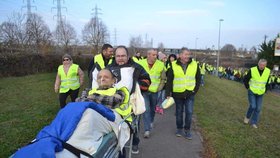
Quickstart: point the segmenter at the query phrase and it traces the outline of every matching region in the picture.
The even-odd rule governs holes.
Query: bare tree
[[[12,47],[17,45],[18,43],[17,35],[16,31],[18,30],[16,25],[14,23],[8,22],[3,22],[0,27],[0,39],[1,43],[2,43],[7,47]]]
[[[8,17],[8,21],[3,22],[0,26],[0,41],[4,47],[8,48],[9,49],[15,49],[20,47],[24,47],[24,45],[26,41],[26,37],[24,25],[24,17],[22,14],[18,13],[13,13],[11,17]]]
[[[51,38],[52,36],[49,28],[43,20],[42,17],[34,13],[33,12],[27,20],[26,25],[26,32],[28,39],[28,44],[31,46],[36,46],[38,52],[40,45],[42,46],[47,45],[51,43]]]
[[[134,36],[130,37],[129,45],[130,49],[131,47],[134,53],[140,50],[142,47],[144,43],[143,44],[143,40],[140,34],[139,36],[133,37]]]
[[[109,33],[107,29],[107,27],[100,19],[96,18],[91,18],[91,20],[85,25],[83,30],[82,31],[83,41],[84,41],[88,44],[93,46],[95,52],[99,52],[99,47],[100,47],[109,40]]]
[[[74,28],[70,23],[65,23],[67,22],[62,21],[62,23],[57,26],[53,34],[56,39],[58,45],[61,44],[63,45],[66,50],[68,50],[68,48],[70,44],[74,44],[77,38],[77,36],[76,32]]]
[[[158,45],[158,50],[162,52],[164,52],[164,45],[161,41]]]
[[[234,45],[230,44],[228,44],[224,45],[221,49],[221,55],[224,56],[229,56],[234,57],[232,56],[236,53],[236,49]]]
[[[253,45],[249,52],[251,54],[256,54],[257,52],[257,48],[254,46]]]

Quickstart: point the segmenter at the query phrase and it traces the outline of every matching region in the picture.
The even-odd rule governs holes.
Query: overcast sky
[[[61,0],[61,6],[68,9],[62,8],[62,13],[76,30],[79,37],[83,28],[93,15],[95,6],[99,8],[99,16],[107,26],[111,36],[110,44],[124,45],[128,46],[130,37],[141,35],[143,39],[153,40],[153,46],[157,47],[159,42],[163,42],[165,47],[174,48],[180,48],[184,46],[191,48],[206,48],[214,46],[217,50],[219,27],[219,19],[225,19],[221,24],[221,47],[225,44],[233,44],[236,48],[243,47],[249,49],[253,46],[257,46],[264,40],[264,36],[267,35],[269,40],[275,38],[280,31],[280,20],[279,16],[280,0],[136,0],[65,0]],[[57,6],[56,0],[30,0],[33,7],[32,11],[42,16],[52,31],[56,23],[56,9],[50,9]],[[0,0],[0,23],[7,20],[8,16],[11,16],[13,12],[21,12],[26,13],[26,8],[27,0]],[[117,37],[115,42],[114,33],[115,28]]]

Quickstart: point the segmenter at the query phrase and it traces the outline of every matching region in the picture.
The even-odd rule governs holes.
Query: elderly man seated
[[[18,157],[41,158],[45,157],[70,158],[78,157],[81,155],[70,150],[69,146],[75,147],[75,151],[79,150],[86,154],[91,155],[95,154],[102,142],[103,136],[110,132],[114,132],[119,140],[121,150],[129,139],[130,135],[130,130],[127,124],[122,124],[120,136],[118,134],[119,130],[118,128],[121,121],[131,113],[131,107],[128,103],[129,99],[129,91],[125,88],[117,89],[113,87],[115,79],[112,73],[107,69],[103,69],[98,74],[97,80],[99,87],[90,91],[90,95],[88,97],[94,102],[79,102],[69,103],[65,108],[61,109],[51,124],[43,128],[36,137],[36,139],[33,143],[22,148],[15,153],[12,157]]]

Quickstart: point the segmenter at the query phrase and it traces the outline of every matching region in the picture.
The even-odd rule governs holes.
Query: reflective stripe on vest
[[[119,107],[115,108],[115,111],[123,117],[123,118],[127,116],[131,113],[132,109],[131,105],[129,103],[128,105],[129,99],[129,95],[130,97],[129,90],[128,92],[127,88],[123,87],[119,89],[118,90],[124,91],[123,92],[125,93],[125,97],[123,102],[121,103]],[[96,88],[89,91],[89,95],[96,93],[102,95],[113,96],[116,92],[117,90],[116,88],[110,88],[106,90],[97,90]],[[132,117],[128,117],[126,120],[131,122],[132,121]]]
[[[151,85],[149,87],[148,91],[153,92],[157,92],[158,90],[159,85],[161,80],[161,74],[164,69],[165,71],[165,68],[164,63],[158,60],[156,60],[156,61],[150,70],[147,60],[148,59],[144,59],[140,61],[140,65],[142,65],[142,66],[148,73],[150,77],[151,81]]]
[[[188,66],[186,72],[187,73],[184,73],[183,68],[174,61],[172,63],[173,72],[174,76],[173,85],[173,92],[177,92],[181,93],[185,91],[186,90],[193,91],[195,87],[196,83],[195,76],[197,72],[197,63],[196,61],[192,61]]]
[[[251,76],[252,76],[249,82],[249,87],[251,91],[255,94],[261,95],[265,93],[266,85],[267,82],[270,74],[270,69],[266,68],[264,70],[261,76],[260,75],[259,71],[258,70],[257,66],[252,68],[251,69]]]
[[[59,93],[65,93],[69,91],[71,88],[71,90],[75,90],[79,88],[80,86],[78,74],[78,70],[79,66],[76,64],[72,64],[69,68],[69,69],[66,76],[63,66],[64,65],[60,65],[58,69],[58,74],[60,75],[61,81]]]
[[[103,69],[105,68],[105,64],[102,54],[101,53],[99,54],[97,54],[94,58],[94,63],[96,63],[101,67],[99,68]],[[108,63],[108,65],[112,63],[112,59],[110,59]]]

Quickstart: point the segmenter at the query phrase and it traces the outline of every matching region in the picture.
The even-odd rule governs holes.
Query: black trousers
[[[66,100],[69,95],[70,95],[71,101],[74,102],[75,102],[75,100],[78,96],[79,92],[79,88],[75,90],[71,90],[71,88],[68,92],[64,93],[59,93],[59,97],[60,107],[63,108],[64,108],[66,104]]]
[[[136,121],[134,122],[133,122],[136,126],[134,129],[133,133],[132,144],[134,146],[139,144],[140,142],[139,136],[140,126],[140,122],[141,116],[137,116],[138,118],[132,121]]]

